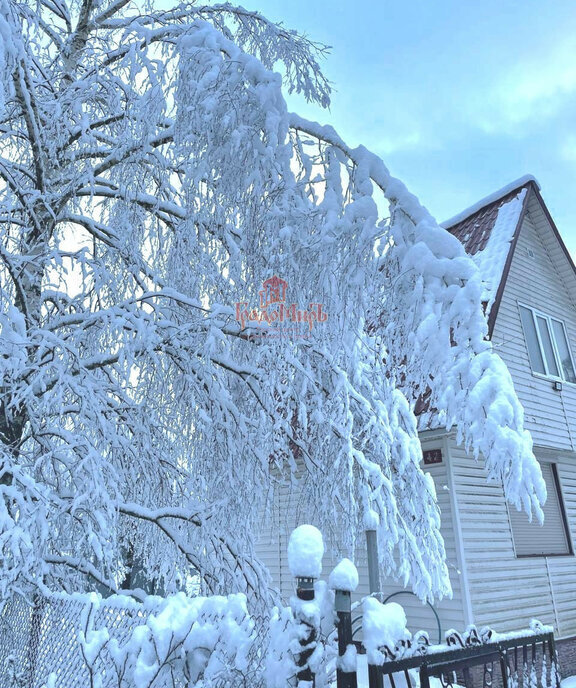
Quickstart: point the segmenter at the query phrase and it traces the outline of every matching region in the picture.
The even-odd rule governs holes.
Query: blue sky
[[[345,3],[338,0],[244,0],[243,4],[333,47],[331,54],[324,62],[324,72],[334,83],[335,90],[330,113],[295,99],[289,100],[290,108],[309,118],[331,123],[352,146],[362,143],[381,156],[393,174],[401,178],[439,220],[446,219],[490,193],[529,172],[541,183],[543,196],[572,255],[576,256],[576,8],[575,0],[522,0],[401,0],[358,0]]]

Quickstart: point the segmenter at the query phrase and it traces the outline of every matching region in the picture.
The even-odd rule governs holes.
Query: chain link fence
[[[27,601],[23,596],[13,596],[4,606],[0,614],[0,687],[5,688],[40,688],[48,684],[52,674],[52,682],[59,688],[86,688],[91,685],[89,673],[79,639],[79,633],[83,628],[83,618],[90,604],[89,600],[62,596],[51,598],[36,596],[33,601]],[[135,604],[130,607],[103,605],[95,609],[94,628],[108,628],[109,637],[123,644],[127,641],[134,627],[145,623],[151,612]],[[97,662],[97,669],[104,680],[103,686],[117,686],[107,664],[107,653],[102,653]],[[106,681],[106,673],[110,674],[108,685]]]
[[[182,688],[199,683],[213,686],[256,686],[260,684],[264,625],[249,617],[237,598],[180,598],[171,602],[157,598],[157,603],[149,601],[143,605],[129,599],[118,597],[102,600],[86,595],[57,595],[47,597],[37,595],[32,601],[16,595],[6,602],[0,612],[0,688],[129,688],[135,685],[135,675],[141,656],[158,668],[149,685],[155,688]],[[162,638],[159,619],[163,612],[174,624]],[[226,637],[222,630],[230,627],[235,624],[237,642]],[[236,661],[239,649],[246,648],[241,671]],[[211,644],[207,642],[214,634],[223,636]],[[190,653],[190,641],[195,645]]]

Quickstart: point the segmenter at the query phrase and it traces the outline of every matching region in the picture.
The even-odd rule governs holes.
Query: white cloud
[[[428,142],[423,140],[422,132],[413,130],[402,134],[391,136],[371,136],[370,146],[381,155],[386,156],[399,151],[407,150],[424,147],[429,148]]]
[[[576,135],[568,135],[564,139],[560,148],[560,154],[563,159],[571,163],[576,162]]]
[[[480,93],[472,99],[471,118],[487,133],[501,132],[510,133],[553,117],[561,111],[569,100],[575,99],[576,93],[576,41],[571,39],[553,47],[547,55],[534,55],[525,60],[521,58],[507,73],[497,79],[487,93]]]

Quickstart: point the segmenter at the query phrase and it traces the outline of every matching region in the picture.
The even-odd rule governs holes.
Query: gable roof
[[[540,190],[540,185],[535,177],[531,175],[525,175],[500,189],[481,199],[468,208],[460,212],[454,216],[440,223],[442,227],[454,234],[456,228],[465,223],[469,223],[474,219],[476,215],[481,215],[500,204],[505,202],[506,197],[510,196],[519,190],[531,184]],[[474,251],[467,250],[467,252],[474,253]]]
[[[533,176],[529,175],[517,180],[481,200],[452,218],[440,224],[458,239],[479,268],[484,286],[483,298],[488,318],[488,336],[491,337],[525,215],[528,211],[534,223],[547,238],[546,248],[571,296],[576,307],[576,267],[541,196],[539,184]],[[418,426],[421,431],[442,427],[436,410],[430,408],[428,393],[416,399],[415,412],[418,417]]]
[[[565,255],[564,265],[576,287],[576,268],[541,197],[538,183],[534,177],[526,175],[478,202],[449,220],[443,222],[442,226],[459,239],[479,268],[484,288],[482,297],[485,304],[488,321],[489,336],[491,336],[524,217],[527,211],[538,215],[548,224],[557,239],[547,247],[558,257],[558,253]]]

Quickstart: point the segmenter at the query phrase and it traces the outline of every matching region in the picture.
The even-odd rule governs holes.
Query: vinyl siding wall
[[[531,433],[536,445],[572,450],[576,450],[576,385],[564,382],[562,392],[555,391],[550,380],[532,374],[518,307],[519,303],[535,308],[547,314],[564,321],[573,356],[576,355],[576,308],[563,282],[553,264],[543,241],[531,216],[527,215],[522,228],[511,266],[492,337],[494,346],[505,362],[512,376],[516,391],[525,410],[526,427]],[[554,235],[548,232],[547,242],[555,241]]]
[[[549,557],[547,561],[557,620],[556,624],[560,638],[576,634],[576,556],[559,557]],[[576,545],[576,455],[568,455],[557,461],[558,475],[566,512],[567,521],[573,549]]]
[[[501,632],[527,627],[533,617],[554,626],[559,638],[576,634],[576,558],[572,555],[544,557],[516,557],[507,504],[500,485],[486,482],[482,461],[475,461],[453,442],[450,447],[450,456],[457,492],[461,530],[472,611],[473,621],[479,627],[487,625]],[[576,531],[576,486],[575,455],[536,448],[536,454],[543,460],[551,460],[556,464],[572,542]]]
[[[432,475],[435,483],[439,507],[441,512],[441,533],[444,539],[447,561],[453,597],[434,601],[434,606],[440,618],[442,635],[452,628],[462,632],[468,623],[465,611],[463,574],[457,535],[458,531],[453,504],[454,493],[452,487],[448,461],[448,446],[445,437],[436,439],[422,438],[423,450],[442,449],[443,460],[441,464],[425,466],[424,470]],[[428,632],[432,642],[438,642],[437,625],[433,613],[427,605],[423,605],[415,596],[403,594],[391,599],[404,607],[410,631],[424,630]],[[384,594],[388,595],[404,589],[398,582],[383,580],[381,581]]]
[[[428,441],[424,445],[426,449],[441,448],[445,458],[442,464],[425,467],[434,479],[441,513],[442,524],[441,531],[444,537],[453,596],[449,599],[435,601],[434,605],[440,617],[442,633],[452,628],[464,630],[466,623],[462,598],[463,588],[461,577],[461,566],[456,537],[456,531],[446,458],[447,449],[445,439]],[[297,490],[290,495],[290,490],[286,487],[279,496],[271,516],[266,520],[257,550],[257,554],[270,570],[273,585],[279,589],[284,602],[288,604],[290,596],[294,593],[294,582],[290,575],[287,560],[287,545],[290,534],[296,526],[310,521],[304,515],[299,513]],[[433,643],[438,640],[437,622],[431,609],[413,595],[402,593],[391,600],[402,605],[406,611],[409,627],[412,632],[423,630],[428,632]],[[354,602],[369,594],[368,574],[365,541],[362,536],[353,558],[359,572],[359,586],[353,597]],[[332,569],[340,559],[334,539],[327,538],[327,552],[324,557],[322,579],[327,580]],[[401,583],[387,579],[381,574],[381,587],[385,596],[404,590]]]
[[[573,555],[546,557],[516,558],[507,505],[500,485],[486,483],[482,462],[476,462],[452,441],[449,448],[450,458],[457,495],[463,548],[474,624],[489,625],[500,632],[527,626],[532,618],[554,625],[559,638],[576,634],[576,559]],[[536,456],[556,463],[572,542],[576,533],[576,385],[564,382],[562,392],[555,391],[550,380],[532,374],[518,308],[519,302],[564,321],[572,353],[576,356],[576,309],[567,288],[555,269],[545,244],[556,240],[546,226],[536,208],[526,216],[517,244],[493,334],[494,346],[507,365],[525,412],[525,423],[533,438]]]

